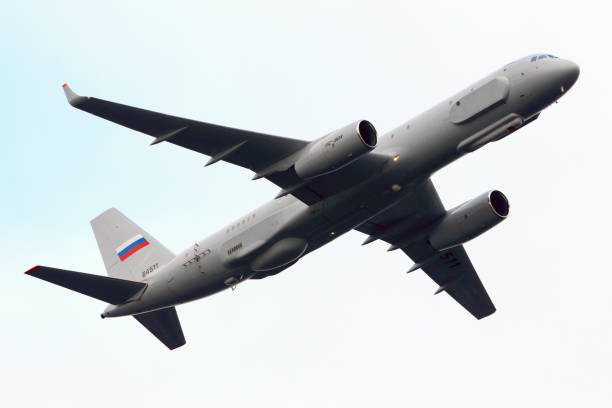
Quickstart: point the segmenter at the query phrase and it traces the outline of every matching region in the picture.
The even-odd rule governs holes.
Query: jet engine
[[[509,213],[509,203],[504,194],[496,190],[494,190],[483,194],[447,212],[442,221],[430,232],[428,241],[433,248],[440,251],[460,245],[482,234],[505,219]]]
[[[295,164],[295,169],[296,173],[300,178],[309,179],[317,177],[337,170],[349,164],[358,158],[375,148],[377,144],[377,132],[373,125],[367,120],[362,120],[350,124],[327,135],[307,145]]]

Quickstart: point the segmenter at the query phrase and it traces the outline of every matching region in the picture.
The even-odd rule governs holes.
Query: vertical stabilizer
[[[90,222],[102,257],[109,276],[117,278],[139,281],[146,277],[148,272],[159,268],[174,258],[174,254],[144,230],[131,221],[117,209],[111,207]]]

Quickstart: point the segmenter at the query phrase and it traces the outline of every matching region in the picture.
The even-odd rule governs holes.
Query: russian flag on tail
[[[116,249],[116,252],[119,258],[122,262],[128,258],[133,254],[139,250],[150,244],[142,235],[136,235],[128,240]]]

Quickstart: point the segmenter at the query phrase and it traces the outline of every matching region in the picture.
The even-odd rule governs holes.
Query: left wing
[[[365,243],[380,239],[391,244],[390,250],[401,248],[415,263],[413,267],[409,272],[420,268],[440,286],[435,294],[445,291],[474,316],[478,319],[485,317],[495,312],[495,308],[476,272],[463,246],[459,246],[439,252],[435,251],[427,242],[427,238],[423,232],[444,216],[446,211],[430,179],[413,189],[412,193],[395,205],[355,229],[369,235]]]
[[[166,141],[212,157],[207,164],[222,160],[257,172],[278,161],[303,148],[308,142],[226,127],[211,124],[164,114],[91,97],[86,97],[75,94],[65,83],[63,88],[69,103],[76,108],[129,128],[155,137],[154,144]]]
[[[76,108],[137,131],[153,136],[155,140],[150,144],[156,144],[165,141],[212,157],[205,165],[212,164],[222,160],[251,170],[256,173],[254,179],[264,177],[283,189],[279,195],[292,194],[306,204],[310,205],[354,185],[354,181],[368,176],[386,163],[390,157],[373,153],[368,154],[334,173],[306,181],[298,177],[292,166],[295,155],[310,142],[302,140],[287,138],[211,124],[164,114],[91,97],[76,95],[65,83],[63,88],[69,103]]]

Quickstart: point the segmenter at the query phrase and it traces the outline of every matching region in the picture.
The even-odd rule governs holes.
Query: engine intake
[[[509,215],[509,203],[504,194],[496,190],[494,190],[483,194],[447,212],[447,213],[439,224],[433,228],[429,235],[429,242],[432,247],[437,250],[445,250],[462,244],[480,235],[501,222]]]
[[[317,177],[337,170],[347,165],[375,148],[377,144],[377,132],[373,125],[367,120],[361,120],[348,125],[312,142],[304,148],[303,152],[295,163],[295,169],[296,173],[300,178],[309,179]]]

